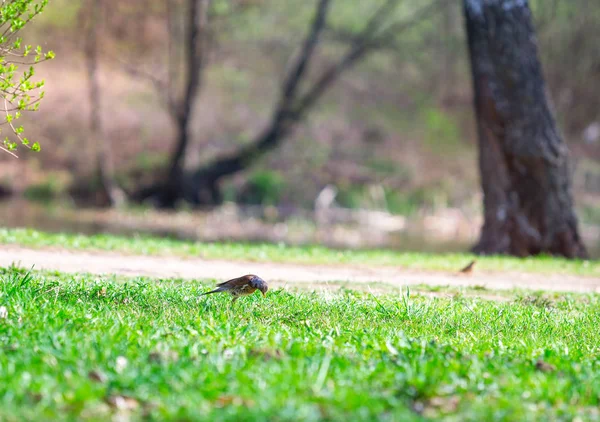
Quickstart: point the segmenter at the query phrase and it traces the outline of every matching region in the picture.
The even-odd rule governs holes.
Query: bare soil
[[[157,278],[207,279],[225,280],[249,273],[258,274],[274,287],[281,286],[306,288],[346,286],[359,289],[383,290],[417,285],[463,287],[475,287],[482,292],[481,296],[487,296],[484,290],[508,290],[517,288],[561,292],[600,293],[600,279],[595,277],[507,272],[483,272],[475,270],[469,275],[445,272],[407,270],[400,267],[336,265],[310,265],[279,263],[192,259],[172,257],[125,255],[107,252],[88,252],[54,249],[31,249],[9,246],[0,246],[0,266],[9,266],[13,263],[20,267],[75,273],[112,274],[131,276],[149,276]]]

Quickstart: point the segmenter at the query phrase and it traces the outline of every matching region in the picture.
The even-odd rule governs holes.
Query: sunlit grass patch
[[[199,297],[215,280],[190,281],[96,276],[26,271],[14,269],[2,269],[0,289],[0,350],[0,420],[109,419],[115,415],[166,420],[418,420],[423,417],[444,417],[451,420],[570,420],[577,415],[587,420],[599,417],[600,385],[600,296],[567,294],[543,299],[543,294],[526,293],[498,302],[458,295],[424,296],[406,290],[373,294],[344,288],[326,293],[273,289],[264,300],[260,295],[242,298],[232,307],[228,296]]]

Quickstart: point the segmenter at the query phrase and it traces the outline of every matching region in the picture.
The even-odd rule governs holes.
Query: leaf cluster
[[[54,51],[43,51],[42,47],[25,44],[20,34],[21,30],[43,11],[48,4],[48,0],[4,0],[0,6],[0,111],[4,116],[0,123],[4,128],[0,127],[0,135],[4,135],[0,149],[13,155],[19,144],[36,151],[40,150],[39,142],[31,142],[24,134],[24,128],[16,122],[21,118],[24,112],[38,110],[41,101],[44,96],[44,80],[34,80],[35,73],[34,66],[38,63],[55,58]]]

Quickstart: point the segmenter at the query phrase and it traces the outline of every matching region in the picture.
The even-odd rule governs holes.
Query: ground
[[[507,420],[600,420],[600,370],[598,356],[600,313],[600,296],[571,294],[521,296],[513,294],[504,301],[471,298],[458,294],[429,297],[404,290],[387,293],[339,289],[334,292],[305,292],[288,287],[272,289],[264,299],[257,294],[232,304],[229,296],[201,296],[216,280],[198,279],[193,281],[38,272],[11,268],[0,271],[0,421],[39,420],[275,420],[284,421],[357,420]]]
[[[443,286],[464,286],[492,290],[521,288],[533,290],[593,293],[600,293],[600,277],[565,274],[545,274],[510,271],[479,271],[476,266],[472,274],[466,275],[460,274],[458,266],[455,271],[435,271],[411,270],[389,265],[354,265],[350,264],[336,265],[296,264],[277,262],[253,262],[245,260],[227,260],[188,258],[169,256],[135,255],[111,252],[87,252],[62,249],[31,249],[4,245],[0,250],[0,266],[8,266],[17,262],[21,267],[76,273],[136,275],[159,278],[208,279],[225,280],[249,273],[257,274],[277,287],[292,286],[308,288],[342,283],[353,288],[362,290],[385,286],[399,287],[414,285]]]
[[[572,262],[542,257],[530,260],[491,257],[479,259],[472,275],[458,275],[458,269],[473,258],[469,255],[394,254],[388,251],[335,251],[317,247],[293,248],[269,245],[203,244],[152,238],[127,240],[113,235],[92,237],[23,231],[0,231],[0,352],[0,421],[40,420],[276,420],[280,421],[395,420],[581,420],[600,421],[600,368],[599,351],[600,299],[597,261]],[[219,281],[253,271],[272,283],[265,299],[256,294],[232,303],[225,295],[200,296]]]

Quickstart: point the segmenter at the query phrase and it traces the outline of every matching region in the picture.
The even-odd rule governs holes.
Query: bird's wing
[[[249,283],[250,281],[250,276],[244,276],[236,278],[217,284],[217,287],[239,287]]]

